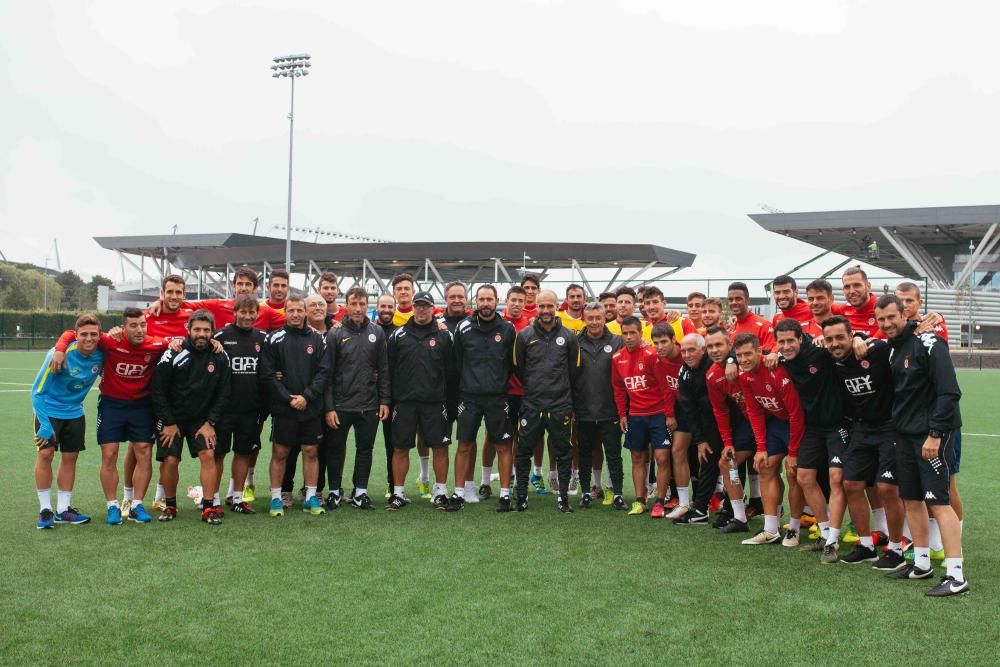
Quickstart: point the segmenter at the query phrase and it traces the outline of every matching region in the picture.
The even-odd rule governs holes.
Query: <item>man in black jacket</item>
[[[217,472],[221,479],[223,458],[231,449],[234,455],[231,466],[230,489],[226,499],[233,512],[254,514],[254,508],[244,500],[243,493],[251,457],[260,450],[262,425],[267,416],[265,396],[259,379],[258,362],[267,335],[253,326],[258,316],[259,304],[253,295],[239,295],[234,304],[234,323],[228,324],[214,334],[214,338],[221,343],[228,357],[231,374],[230,393],[216,429],[217,436],[216,457],[219,464]]]
[[[452,335],[447,329],[441,330],[434,317],[434,299],[428,292],[420,291],[413,298],[413,315],[404,325],[395,331],[388,341],[388,365],[391,377],[392,405],[391,425],[393,452],[392,462],[394,482],[391,496],[386,506],[386,510],[398,510],[406,505],[405,483],[410,461],[410,450],[416,446],[418,431],[433,452],[435,479],[432,501],[437,509],[448,510],[447,484],[448,466],[448,446],[451,441],[446,415],[446,381],[453,362],[452,347]]]
[[[780,360],[797,388],[806,420],[806,429],[796,462],[796,470],[787,472],[794,475],[806,502],[812,510],[821,533],[821,539],[803,548],[808,551],[821,551],[825,546],[829,533],[830,523],[826,508],[827,503],[819,483],[819,475],[828,471],[830,486],[830,511],[841,520],[847,503],[842,484],[843,457],[846,447],[847,435],[843,394],[833,370],[833,360],[826,350],[815,345],[811,336],[803,332],[801,325],[797,320],[787,318],[777,321],[774,333]],[[860,539],[857,548],[841,560],[851,564],[877,560],[871,535]],[[799,527],[793,519],[783,545],[799,540]]]
[[[330,361],[326,352],[324,337],[306,325],[305,303],[301,295],[292,295],[286,300],[286,326],[269,334],[259,362],[261,381],[267,389],[272,423],[271,439],[273,447],[270,469],[270,516],[283,516],[284,512],[281,496],[281,486],[289,453],[292,446],[298,444],[301,448],[306,495],[303,510],[315,516],[326,513],[316,493],[318,476],[318,447],[323,436],[322,417],[324,390],[330,379]]]
[[[690,511],[672,521],[678,525],[707,525],[709,504],[717,483],[719,472],[719,460],[724,444],[715,420],[705,375],[713,364],[712,359],[707,355],[705,338],[699,333],[685,335],[681,341],[680,350],[684,362],[679,374],[677,410],[682,411],[691,429],[692,441],[696,445],[699,464],[694,497]]]
[[[201,466],[200,479],[203,491],[202,520],[212,525],[221,525],[222,509],[214,506],[218,482],[215,452],[217,437],[215,427],[229,398],[230,388],[230,369],[227,354],[213,352],[211,346],[214,323],[212,315],[207,310],[199,310],[191,314],[187,324],[188,336],[179,352],[168,351],[161,357],[152,380],[152,400],[159,428],[156,458],[161,463],[160,476],[166,494],[166,506],[159,518],[163,522],[176,517],[176,491],[178,480],[178,468],[183,442],[187,441],[190,455],[199,459]]]
[[[585,328],[578,336],[580,352],[580,369],[573,388],[573,396],[580,464],[580,482],[584,492],[580,504],[580,508],[591,508],[594,499],[591,494],[591,467],[587,462],[592,462],[594,448],[603,449],[611,478],[613,492],[612,505],[615,510],[627,510],[622,494],[623,476],[621,450],[621,434],[611,381],[611,357],[623,344],[620,336],[611,333],[606,327],[606,313],[602,304],[594,302],[585,306],[583,313]]]
[[[896,454],[900,493],[906,509],[914,544],[914,563],[886,575],[892,578],[922,579],[931,576],[928,524],[928,506],[938,522],[945,550],[946,575],[939,584],[928,591],[927,596],[944,597],[969,592],[963,569],[961,528],[957,516],[949,503],[949,457],[955,430],[961,426],[959,403],[961,394],[946,342],[933,333],[915,334],[917,323],[905,321],[902,302],[894,295],[884,295],[875,302],[876,320],[893,348],[890,355],[894,386],[893,419],[896,431]]]
[[[480,425],[485,421],[487,436],[497,449],[501,490],[497,511],[510,511],[510,482],[512,462],[511,443],[513,433],[508,420],[507,387],[511,372],[511,356],[515,335],[514,327],[496,312],[498,299],[495,287],[487,284],[479,287],[476,293],[476,312],[460,322],[454,333],[455,364],[459,379],[459,403],[457,413],[457,428],[458,450],[455,463],[455,491],[451,501],[454,510],[464,506],[465,478],[470,467]]]
[[[559,490],[558,509],[562,512],[572,512],[568,497],[572,460],[570,428],[573,417],[573,384],[579,375],[580,363],[580,346],[578,338],[556,317],[557,295],[550,290],[543,290],[536,299],[538,315],[534,323],[520,332],[515,341],[513,356],[514,371],[523,384],[524,392],[519,425],[521,442],[534,442],[547,431],[557,460]],[[533,451],[525,447],[518,449],[517,464],[517,512],[527,509],[527,488]]]
[[[365,510],[374,509],[367,491],[371,471],[373,448],[379,421],[384,421],[389,417],[390,385],[385,332],[382,327],[370,321],[366,314],[368,296],[363,287],[353,287],[346,292],[348,314],[341,327],[332,330],[327,334],[326,345],[332,371],[332,380],[326,392],[326,423],[334,431],[333,442],[327,455],[330,495],[327,500],[327,508],[336,508],[342,502],[341,491],[343,467],[349,430],[354,428],[356,450],[352,480],[354,487],[350,501],[353,507]]]

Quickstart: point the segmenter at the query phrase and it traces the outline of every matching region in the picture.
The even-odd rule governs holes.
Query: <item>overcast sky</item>
[[[63,267],[121,278],[116,258],[90,239],[102,235],[213,232],[249,232],[259,216],[260,232],[282,236],[286,199],[289,81],[270,79],[271,56],[308,51],[315,66],[296,89],[295,224],[399,240],[504,240],[648,242],[699,254],[695,266],[682,276],[773,275],[816,253],[812,247],[763,232],[745,216],[763,203],[787,211],[998,203],[1000,86],[995,37],[1000,11],[994,3],[693,2],[398,2],[43,2],[0,3],[0,249],[11,260],[41,263],[58,235]]]

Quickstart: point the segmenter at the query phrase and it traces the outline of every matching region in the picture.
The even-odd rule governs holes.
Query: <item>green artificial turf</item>
[[[993,664],[1000,639],[997,528],[990,517],[1000,472],[995,451],[1000,439],[1000,415],[993,397],[1000,375],[988,371],[960,373],[965,431],[960,487],[966,507],[965,555],[971,595],[934,601],[922,595],[932,582],[891,582],[865,565],[819,566],[818,555],[773,546],[748,548],[708,527],[679,527],[602,508],[558,514],[553,496],[532,496],[526,513],[495,514],[495,498],[454,513],[438,512],[419,499],[396,514],[382,511],[381,442],[377,443],[371,486],[378,510],[365,513],[345,507],[318,518],[303,514],[298,505],[280,520],[267,517],[266,446],[259,463],[257,516],[228,515],[219,529],[200,523],[192,502],[183,498],[180,517],[170,524],[106,526],[98,476],[99,454],[94,439],[96,392],[88,400],[88,449],[80,457],[74,504],[95,518],[89,525],[37,530],[29,388],[43,354],[36,352],[0,352],[0,533],[3,537],[0,594],[6,622],[0,637],[0,660],[9,664],[66,663],[243,665],[290,664],[710,664]],[[197,462],[183,459],[180,486],[197,483]],[[407,494],[416,499],[414,457]]]

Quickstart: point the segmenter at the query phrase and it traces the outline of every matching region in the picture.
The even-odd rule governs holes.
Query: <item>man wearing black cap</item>
[[[446,329],[440,329],[434,317],[434,299],[428,292],[420,291],[413,298],[413,315],[388,339],[388,363],[393,406],[391,415],[393,488],[386,510],[398,510],[406,505],[405,482],[409,467],[410,451],[416,444],[418,430],[432,451],[436,482],[433,491],[433,502],[438,509],[448,509],[447,487],[448,461],[448,446],[451,441],[445,410],[446,379],[452,365],[452,334]]]

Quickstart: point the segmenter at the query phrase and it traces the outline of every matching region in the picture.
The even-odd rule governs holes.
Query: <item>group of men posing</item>
[[[579,508],[603,506],[692,526],[712,524],[720,533],[747,533],[752,516],[763,514],[763,527],[742,544],[780,544],[820,553],[821,563],[869,563],[895,580],[932,577],[931,552],[943,551],[947,574],[927,595],[946,596],[969,591],[962,569],[961,504],[954,482],[960,451],[959,391],[941,316],[921,314],[920,288],[908,282],[877,298],[860,266],[842,274],[845,304],[836,304],[829,281],[812,281],[801,300],[794,278],[779,275],[772,285],[778,312],[771,322],[751,312],[748,287],[736,281],[727,288],[728,320],[721,299],[690,293],[685,315],[669,310],[659,288],[621,288],[588,304],[583,287],[570,284],[562,299],[529,273],[507,292],[502,313],[496,287],[481,284],[470,301],[464,283],[447,284],[443,309],[405,273],[392,279],[392,294],[378,296],[372,320],[365,288],[351,287],[340,304],[337,275],[323,273],[318,293],[304,297],[290,292],[287,273],[275,270],[268,279],[268,300],[257,301],[258,276],[246,267],[233,276],[235,298],[186,302],[183,278],[169,275],[150,310],[125,309],[121,326],[102,334],[97,318],[84,314],[48,354],[33,388],[39,528],[90,520],[70,505],[77,453],[84,449],[83,398],[101,375],[97,430],[108,525],[153,520],[142,504],[151,478],[154,443],[160,473],[154,504],[161,522],[177,517],[178,468],[184,443],[200,464],[203,522],[221,525],[224,501],[235,513],[254,513],[254,476],[264,420],[271,415],[270,515],[281,516],[292,504],[296,461],[301,455],[303,511],[319,516],[346,503],[362,510],[374,509],[368,492],[377,428],[382,422],[386,456],[386,510],[399,510],[411,503],[404,492],[412,447],[419,450],[418,492],[440,510],[456,511],[492,496],[493,464],[498,458],[499,512],[527,510],[529,493],[548,494],[541,474],[546,434],[558,511],[573,512],[570,495],[580,495]],[[348,435],[354,429],[353,492],[342,492]],[[849,511],[856,545],[848,555],[838,554],[844,514]],[[624,501],[622,444],[629,454],[635,499]],[[124,500],[117,500],[119,446],[127,441]],[[473,483],[478,432],[485,425],[481,486]],[[50,506],[54,450],[60,450],[57,511]],[[457,437],[453,494],[448,495],[449,445]],[[233,451],[229,492],[220,494],[224,457]],[[790,521],[781,532],[786,483]],[[800,538],[803,520],[812,525],[813,540]]]

